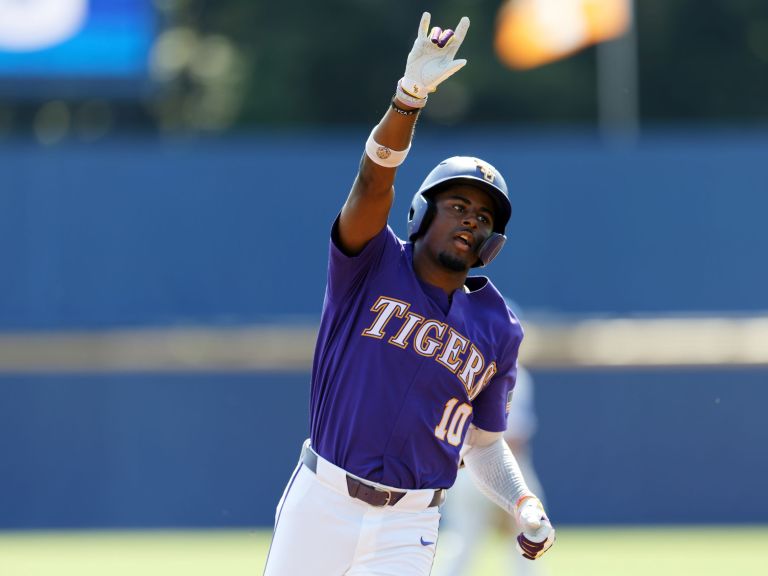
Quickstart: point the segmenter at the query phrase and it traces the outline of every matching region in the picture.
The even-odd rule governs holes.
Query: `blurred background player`
[[[461,469],[442,509],[441,533],[436,556],[435,576],[470,576],[473,563],[489,535],[498,530],[506,535],[515,533],[514,519],[490,501],[478,490],[467,471]],[[504,437],[514,455],[530,489],[545,503],[544,492],[533,465],[530,442],[536,431],[538,422],[534,402],[534,381],[529,371],[518,364],[518,372]],[[542,576],[548,573],[542,563],[526,561],[511,545],[505,549],[504,566],[499,567],[499,574],[513,574],[517,576]]]

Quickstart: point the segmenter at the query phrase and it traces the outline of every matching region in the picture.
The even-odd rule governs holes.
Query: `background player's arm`
[[[417,37],[408,56],[404,77],[399,81],[394,104],[405,111],[417,110],[425,105],[429,93],[434,92],[439,84],[466,64],[465,60],[454,59],[469,26],[469,18],[463,17],[454,31],[449,29],[444,31],[437,27],[430,29],[430,13],[424,12],[420,22]],[[397,166],[385,166],[373,161],[366,152],[363,156],[358,174],[341,212],[338,229],[338,240],[342,249],[349,254],[358,254],[370,240],[385,227],[394,196],[393,185]],[[390,108],[372,133],[372,139],[379,145],[387,148],[395,153],[408,150],[418,114],[407,115]]]

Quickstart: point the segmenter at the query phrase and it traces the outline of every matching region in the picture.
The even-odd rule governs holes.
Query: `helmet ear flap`
[[[426,230],[434,217],[435,211],[434,202],[426,194],[417,194],[413,198],[409,212],[408,219],[408,237],[411,242],[423,234]]]
[[[478,261],[471,267],[485,267],[493,260],[503,247],[506,241],[506,236],[502,234],[494,232],[486,239],[480,247],[478,257],[479,255]]]

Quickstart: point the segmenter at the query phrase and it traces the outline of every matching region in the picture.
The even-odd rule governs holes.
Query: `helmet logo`
[[[495,177],[494,172],[492,168],[486,164],[478,160],[474,160],[478,168],[481,172],[485,180],[493,184]]]
[[[386,159],[390,157],[392,150],[385,146],[379,146],[376,151],[377,156],[382,159]]]

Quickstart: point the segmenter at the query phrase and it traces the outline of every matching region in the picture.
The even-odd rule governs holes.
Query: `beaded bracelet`
[[[397,105],[393,95],[391,102],[391,108],[396,112],[402,115],[407,116],[411,116],[417,114],[421,111],[421,108],[407,109],[402,108]]]

